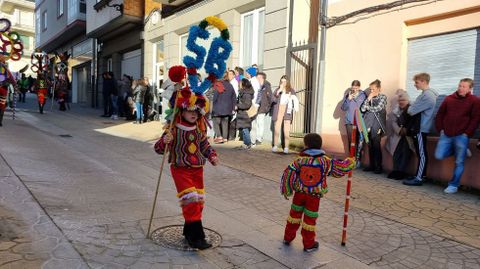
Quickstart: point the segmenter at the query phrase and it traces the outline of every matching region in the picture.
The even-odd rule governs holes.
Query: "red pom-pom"
[[[186,73],[186,69],[184,66],[176,65],[178,66],[173,66],[169,69],[169,73],[168,74],[171,81],[179,83],[180,82],[185,78]]]

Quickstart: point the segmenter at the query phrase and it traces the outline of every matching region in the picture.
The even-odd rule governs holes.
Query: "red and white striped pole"
[[[353,174],[352,170],[348,173],[348,177],[346,191],[346,197],[345,202],[344,217],[342,235],[342,240],[341,245],[344,246],[346,245],[346,238],[348,219],[348,215],[350,200],[351,185],[351,181]],[[352,127],[351,141],[350,146],[350,157],[351,157],[355,158],[356,152],[356,134],[357,130],[356,121],[356,115],[354,115],[354,119]]]

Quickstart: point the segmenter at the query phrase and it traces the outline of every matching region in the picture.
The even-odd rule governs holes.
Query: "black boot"
[[[202,223],[201,221],[197,221],[190,223],[191,227],[190,228],[191,234],[191,238],[186,237],[188,243],[190,247],[195,248],[202,250],[212,247],[212,245],[205,240],[205,236]]]
[[[192,232],[191,223],[186,223],[185,221],[183,229],[183,234],[188,244],[190,245],[190,243],[193,239]]]

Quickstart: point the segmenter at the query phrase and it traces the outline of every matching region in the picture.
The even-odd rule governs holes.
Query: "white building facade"
[[[23,56],[20,61],[9,61],[9,66],[12,72],[16,72],[21,69],[30,64],[30,56],[35,47],[35,22],[34,17],[35,1],[19,0],[0,0],[0,17],[8,19],[12,23],[11,27],[11,31],[17,32],[19,34],[24,47]],[[25,72],[26,75],[33,75],[33,72],[28,68]]]

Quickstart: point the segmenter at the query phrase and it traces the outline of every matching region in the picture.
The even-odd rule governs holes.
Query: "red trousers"
[[[316,221],[318,217],[318,212],[320,201],[319,197],[304,193],[299,192],[295,192],[292,203],[290,214],[287,220],[287,224],[285,229],[284,240],[289,241],[289,242],[295,239],[298,228],[302,225],[301,236],[302,234],[304,248],[309,248],[313,246],[315,241],[315,229]],[[302,219],[302,214],[303,216],[303,222]]]
[[[182,212],[186,223],[188,223],[201,220],[204,203],[204,194],[203,171],[203,167],[180,167],[172,165],[170,166],[171,172],[177,191],[177,197],[179,198],[182,209]]]

